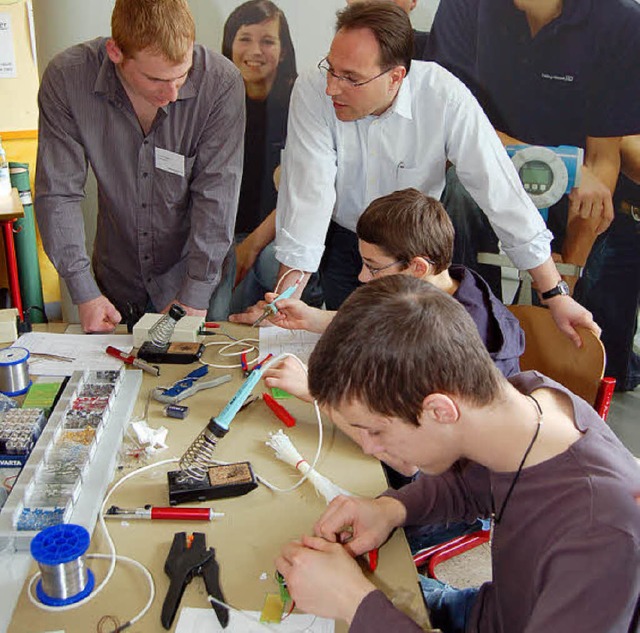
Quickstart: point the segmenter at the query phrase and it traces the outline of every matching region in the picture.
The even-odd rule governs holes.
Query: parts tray
[[[80,478],[80,489],[75,500],[70,503],[63,521],[81,525],[91,534],[97,520],[98,513],[108,486],[112,479],[116,464],[117,453],[119,449],[142,382],[142,372],[138,370],[122,370],[123,376],[105,422],[103,430],[90,459]],[[75,371],[71,377],[10,494],[0,513],[0,549],[11,546],[16,550],[28,550],[32,539],[38,531],[18,530],[14,526],[23,508],[26,496],[32,489],[38,468],[58,435],[71,402],[77,396],[91,371]]]

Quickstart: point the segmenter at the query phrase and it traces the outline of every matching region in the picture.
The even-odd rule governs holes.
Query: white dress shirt
[[[380,116],[371,115],[356,121],[342,122],[337,119],[330,97],[325,94],[326,79],[318,69],[297,79],[291,98],[287,143],[283,153],[282,170],[276,217],[276,258],[288,267],[314,272],[318,268],[330,219],[354,232],[359,217],[372,200],[397,190],[412,187],[439,199],[445,184],[446,160],[455,165],[460,180],[486,214],[506,253],[519,269],[532,269],[549,259],[552,235],[524,190],[514,167],[489,121],[473,96],[457,78],[435,63],[412,61],[410,73],[406,76],[392,105]]]

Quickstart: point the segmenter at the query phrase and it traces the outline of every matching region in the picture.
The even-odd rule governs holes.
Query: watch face
[[[556,296],[570,295],[570,290],[568,284],[562,280],[557,283],[555,287],[541,294],[542,299],[545,300],[550,299]]]

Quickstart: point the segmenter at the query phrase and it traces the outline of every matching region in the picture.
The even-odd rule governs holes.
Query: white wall
[[[115,0],[33,0],[40,75],[53,55],[69,46],[110,32],[110,16]],[[286,15],[290,27],[297,57],[299,71],[316,64],[327,52],[334,32],[335,13],[345,5],[344,0],[274,0]],[[196,23],[197,41],[220,52],[224,21],[231,11],[240,4],[241,0],[189,0]],[[411,15],[414,27],[420,30],[428,30],[439,0],[419,0],[418,5]]]

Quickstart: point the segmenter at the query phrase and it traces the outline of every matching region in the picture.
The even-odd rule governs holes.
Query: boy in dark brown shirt
[[[394,527],[494,516],[493,581],[482,586],[462,608],[462,629],[442,629],[492,633],[568,631],[628,633],[633,630],[640,589],[640,510],[634,498],[640,489],[640,469],[632,456],[588,404],[549,379],[531,371],[507,380],[494,367],[467,313],[455,300],[420,280],[398,275],[376,280],[357,290],[344,304],[314,350],[309,365],[309,390],[339,427],[357,440],[367,454],[415,463],[429,476],[373,500],[338,496],[315,525],[315,535],[286,545],[276,563],[300,609],[348,621],[352,631],[418,631],[422,629],[403,614],[364,576],[352,558],[383,544]],[[345,526],[353,528],[353,538],[346,546],[336,542]],[[430,614],[436,624],[445,613],[448,603]]]

